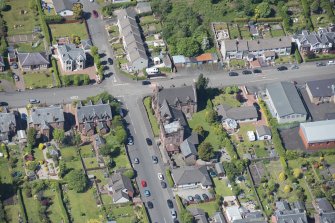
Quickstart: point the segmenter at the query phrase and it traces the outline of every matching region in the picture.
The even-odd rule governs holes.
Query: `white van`
[[[335,65],[335,61],[328,61],[327,65]]]
[[[153,67],[151,68],[146,68],[146,71],[148,75],[150,75],[159,74],[160,72],[158,68]]]

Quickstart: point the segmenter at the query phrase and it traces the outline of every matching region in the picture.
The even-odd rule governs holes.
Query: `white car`
[[[171,215],[172,219],[176,219],[177,217],[176,212],[173,208],[173,210],[171,210]]]
[[[158,173],[158,179],[162,181],[164,180],[164,175],[163,177],[162,173]]]

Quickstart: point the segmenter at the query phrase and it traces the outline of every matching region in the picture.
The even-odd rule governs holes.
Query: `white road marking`
[[[113,82],[114,81],[115,84],[117,81],[115,75],[114,78]]]
[[[78,98],[78,96],[71,96],[70,99],[73,100],[77,100]]]
[[[125,83],[121,84],[115,84],[112,86],[126,86],[130,84],[128,83]]]

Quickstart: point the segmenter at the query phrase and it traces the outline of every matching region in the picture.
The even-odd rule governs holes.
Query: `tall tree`
[[[63,129],[57,129],[57,128],[53,130],[53,138],[59,143],[63,142],[63,141],[65,137],[65,133]]]
[[[83,5],[80,3],[74,3],[72,8],[74,17],[76,18],[74,19],[81,19],[83,16]]]
[[[199,158],[205,161],[209,161],[214,155],[214,150],[211,144],[207,142],[204,142],[199,145],[198,152]]]
[[[70,189],[75,190],[77,193],[84,192],[87,187],[88,183],[88,180],[86,176],[83,172],[82,170],[72,170],[65,176],[65,180],[66,180],[68,184]]]
[[[27,144],[29,148],[33,148],[35,146],[36,142],[36,130],[33,128],[29,128],[27,132]]]
[[[269,4],[270,3],[264,2],[263,2],[258,5],[257,6],[255,9],[255,17],[258,18],[258,17],[265,18],[269,17],[271,14],[271,10],[272,10]]]
[[[124,126],[117,126],[115,129],[115,133],[117,141],[121,144],[124,144],[125,143],[127,138],[127,134],[124,128],[122,127]]]

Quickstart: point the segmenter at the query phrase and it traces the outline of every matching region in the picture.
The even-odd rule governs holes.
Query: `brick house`
[[[95,133],[104,134],[108,133],[112,122],[112,115],[111,108],[109,104],[105,104],[100,100],[97,104],[93,105],[92,101],[89,101],[85,106],[80,101],[77,106],[75,117],[76,121],[76,125],[78,129],[83,135],[87,136],[91,136],[95,134]]]
[[[311,122],[305,123],[301,123],[300,125],[299,134],[301,138],[306,149],[312,150],[315,149],[330,148],[334,148],[335,146],[335,132],[329,130],[335,129],[335,120],[325,120],[323,121]]]
[[[64,129],[64,117],[63,110],[60,106],[58,107],[48,107],[44,108],[32,109],[30,114],[28,117],[28,123],[29,127],[34,128],[37,132],[38,137],[41,138],[41,137],[46,141],[50,140],[52,133],[54,129]]]

